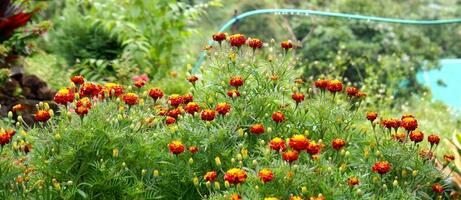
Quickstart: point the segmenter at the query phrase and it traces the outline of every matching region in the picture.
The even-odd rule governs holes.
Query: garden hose
[[[271,14],[294,15],[302,15],[307,16],[311,15],[342,18],[359,20],[374,21],[376,22],[391,23],[410,25],[437,25],[452,24],[461,23],[461,18],[448,19],[434,20],[416,20],[406,19],[388,18],[382,17],[368,16],[353,14],[341,13],[322,11],[299,9],[260,9],[246,12],[241,14],[234,17],[230,20],[225,23],[217,32],[223,32],[236,22],[244,18],[255,15],[264,14]],[[196,73],[198,69],[203,62],[205,57],[205,50],[200,55],[199,59],[192,69],[192,73]],[[213,41],[211,39],[207,44],[212,45]]]

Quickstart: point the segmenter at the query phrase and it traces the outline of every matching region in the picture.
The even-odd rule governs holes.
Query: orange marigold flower
[[[297,151],[307,150],[309,144],[309,140],[303,135],[298,134],[293,136],[289,139],[289,146],[293,149]]]
[[[264,133],[265,130],[263,124],[253,124],[250,128],[250,132],[257,135]]]
[[[356,177],[351,177],[347,179],[347,184],[350,186],[354,186],[359,184],[359,179]]]
[[[59,104],[66,105],[68,104],[66,103],[70,103],[74,101],[75,96],[74,92],[67,88],[62,88],[64,89],[61,89],[56,93],[54,97],[54,101]]]
[[[393,118],[389,118],[391,119],[384,119],[381,123],[381,125],[389,129],[393,128],[396,129],[399,127],[400,127],[401,121],[399,119]]]
[[[185,147],[182,143],[181,141],[175,140],[168,144],[169,151],[174,154],[177,155],[183,152],[184,152],[185,148]]]
[[[222,103],[218,103],[216,106],[216,110],[219,114],[224,115],[225,115],[230,112],[231,106],[230,104],[224,102]]]
[[[392,138],[396,141],[403,142],[406,140],[406,133],[401,132],[399,133],[392,134]]]
[[[173,124],[177,121],[176,120],[174,117],[168,116],[165,118],[165,123],[168,125]]]
[[[321,144],[317,144],[316,142],[311,141],[307,147],[307,153],[309,153],[311,155],[315,155],[319,153],[320,153],[322,146]]]
[[[232,76],[229,82],[230,85],[235,87],[237,88],[243,85],[244,83],[244,81],[242,77],[240,76],[234,76],[233,78]]]
[[[201,119],[207,121],[213,121],[216,115],[216,112],[213,110],[210,109],[206,109],[202,111],[201,114]]]
[[[16,105],[12,107],[12,112],[13,112],[15,113],[24,111],[26,108],[26,106],[22,104],[16,104]]]
[[[182,96],[183,102],[181,103],[186,104],[193,101],[194,99],[192,95],[190,94],[186,94]]]
[[[197,76],[193,75],[192,75],[187,78],[187,79],[190,83],[195,84],[197,80],[198,82],[199,78]]]
[[[454,160],[455,158],[455,156],[451,154],[445,154],[443,157],[446,162],[448,163]]]
[[[439,144],[440,140],[440,137],[434,134],[428,136],[428,140],[431,145],[435,145]]]
[[[34,120],[38,122],[44,122],[48,121],[51,117],[49,110],[37,110],[39,111],[35,112],[34,116]]]
[[[378,161],[380,162],[376,162],[372,168],[372,172],[373,171],[382,175],[388,172],[389,172],[389,171],[391,167],[390,163],[386,161]]]
[[[199,150],[199,148],[195,146],[192,146],[188,147],[188,150],[193,154],[197,153]]]
[[[6,131],[0,132],[0,146],[2,147],[7,144],[11,142],[12,137],[15,135],[15,131],[11,130],[12,131]]]
[[[367,112],[366,117],[368,120],[372,122],[377,119],[378,115],[378,113],[374,112]]]
[[[300,196],[291,196],[289,200],[302,200],[304,199]]]
[[[327,90],[328,90],[333,93],[339,92],[342,91],[343,87],[342,82],[338,80],[331,80],[327,82]]]
[[[402,121],[403,119],[411,117],[411,118],[415,118],[414,115],[410,114],[403,114],[401,118]]]
[[[356,87],[348,86],[350,87],[346,87],[346,92],[349,97],[353,97],[357,95],[359,91]]]
[[[161,89],[157,88],[153,88],[149,90],[149,96],[155,101],[163,97],[164,95],[163,91]]]
[[[86,83],[83,84],[80,89],[80,97],[93,97],[97,96],[100,92],[101,89],[100,86],[94,85],[96,84],[86,82]]]
[[[107,83],[103,86],[105,87],[103,90],[108,93],[109,97],[118,97],[124,93],[124,90],[122,86],[118,84],[114,83]]]
[[[412,131],[416,129],[418,126],[417,120],[413,117],[406,117],[401,120],[401,125],[400,123],[401,127],[402,127],[408,131]]]
[[[91,109],[92,105],[92,104],[89,98],[87,97],[85,97],[83,98],[78,101],[77,100],[76,107],[86,107],[90,109]]]
[[[314,82],[314,86],[320,89],[327,89],[328,83],[329,81],[328,80],[320,79]]]
[[[217,176],[217,175],[216,171],[210,171],[208,172],[204,175],[204,179],[207,181],[214,182]]]
[[[249,40],[248,43],[249,46],[254,49],[261,48],[262,48],[263,44],[263,43],[260,39],[256,38],[253,38]]]
[[[128,93],[124,95],[123,94],[122,100],[127,104],[130,106],[138,104],[139,100],[139,98],[136,94],[132,93]]]
[[[239,194],[235,194],[235,193],[231,195],[230,199],[233,200],[241,200],[242,199],[240,195]]]
[[[270,182],[273,178],[273,172],[269,169],[265,168],[265,169],[260,170],[258,174],[259,177],[262,182],[265,183]]]
[[[291,41],[289,39],[288,41],[284,41],[280,43],[280,45],[283,49],[288,50],[294,47],[293,46],[293,45]]]
[[[305,94],[297,92],[292,94],[292,98],[296,103],[300,103],[300,102],[304,101],[305,96],[303,95]]]
[[[355,94],[356,97],[361,99],[366,97],[367,95],[367,94],[361,91],[358,91],[356,95]]]
[[[224,40],[226,40],[226,33],[220,32],[213,34],[213,37],[212,35],[213,40],[218,42],[220,43]]]
[[[272,115],[273,122],[274,121],[277,123],[279,123],[285,120],[285,118],[284,114],[278,111],[276,113],[275,111]]]
[[[284,151],[286,148],[285,144],[285,140],[282,139],[278,137],[273,138],[269,143],[269,147],[273,150],[278,151]]]
[[[134,86],[138,88],[140,88],[144,86],[145,85],[145,81],[143,80],[138,80],[134,82]]]
[[[234,47],[238,47],[238,48],[242,46],[244,43],[245,45],[246,40],[245,36],[241,34],[234,34],[229,37],[229,39],[230,45]]]
[[[177,94],[174,94],[168,97],[168,102],[171,106],[176,107],[180,106],[179,105],[183,103],[183,97]]]
[[[444,192],[444,188],[443,187],[440,183],[436,183],[432,185],[432,190],[436,193],[442,193]]]
[[[227,94],[228,96],[232,98],[235,97],[239,97],[240,95],[239,91],[235,89],[232,89],[228,91]]]
[[[297,160],[298,160],[299,155],[297,151],[293,151],[289,150],[289,151],[283,153],[282,156],[283,160],[285,160],[287,162],[291,163]]]
[[[346,145],[346,142],[342,139],[335,139],[332,141],[332,145],[333,149],[338,150],[339,150]]]
[[[84,77],[80,75],[75,75],[77,76],[73,76],[72,75],[71,80],[75,85],[82,85],[84,82]]]
[[[89,110],[89,108],[84,106],[78,106],[77,108],[76,106],[75,113],[81,117],[82,117],[88,114]]]
[[[418,143],[422,141],[423,141],[424,137],[424,136],[423,132],[419,131],[412,131],[409,136],[411,141],[416,142],[414,143]]]
[[[228,170],[224,176],[224,180],[229,182],[231,184],[237,184],[245,182],[245,181],[247,177],[246,171],[238,168],[233,168],[229,170]]]
[[[294,83],[299,84],[303,84],[304,82],[304,80],[299,78],[297,79],[296,80],[295,78]]]
[[[189,102],[185,107],[184,110],[188,113],[193,115],[195,113],[200,111],[200,107],[197,103],[193,102]]]

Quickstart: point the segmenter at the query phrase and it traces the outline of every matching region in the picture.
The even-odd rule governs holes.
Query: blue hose
[[[358,15],[354,14],[340,13],[320,11],[299,9],[260,9],[246,12],[239,15],[226,22],[219,30],[218,32],[223,32],[227,29],[238,20],[254,15],[274,13],[274,14],[297,15],[303,15],[307,16],[312,15],[342,18],[371,21],[389,23],[393,23],[411,25],[437,25],[450,24],[461,23],[461,18],[450,19],[434,20],[415,20],[403,19],[389,18],[370,16]],[[203,62],[205,58],[205,50],[200,55],[199,59],[192,69],[192,73],[196,73],[198,69]],[[214,44],[211,39],[208,43],[210,45]]]

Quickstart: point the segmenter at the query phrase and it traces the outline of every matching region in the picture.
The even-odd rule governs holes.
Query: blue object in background
[[[417,76],[418,79],[422,84],[427,85],[431,89],[433,100],[439,100],[443,102],[449,106],[457,110],[461,110],[461,59],[444,59],[440,61],[441,67],[442,68],[433,70],[420,72]]]

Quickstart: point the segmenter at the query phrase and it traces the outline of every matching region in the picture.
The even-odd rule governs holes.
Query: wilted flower
[[[350,186],[354,186],[359,184],[359,179],[356,177],[351,177],[347,179],[347,184]]]
[[[51,117],[50,111],[48,110],[37,110],[39,111],[35,112],[34,116],[34,120],[38,122],[44,122],[48,121]]]
[[[59,104],[66,105],[74,101],[75,96],[74,92],[67,88],[62,88],[64,89],[61,89],[56,93],[54,97],[54,101]]]
[[[338,80],[331,80],[327,82],[327,90],[328,90],[333,93],[339,92],[342,91],[343,87],[342,82]]]
[[[259,177],[262,182],[265,183],[270,182],[273,178],[273,172],[269,169],[265,168],[265,169],[260,170],[258,174]]]
[[[446,162],[449,163],[455,159],[455,156],[451,154],[445,154],[443,157]]]
[[[436,193],[442,193],[444,192],[444,188],[443,187],[440,183],[436,183],[432,185],[432,190]]]
[[[366,117],[369,121],[373,122],[378,117],[378,113],[374,112],[367,112]]]
[[[127,104],[130,106],[132,106],[138,104],[139,100],[139,98],[136,94],[132,93],[128,93],[124,95],[123,94],[122,100]]]
[[[284,114],[278,111],[276,113],[275,111],[272,115],[273,122],[274,121],[277,123],[279,123],[285,120],[285,118]]]
[[[244,83],[244,81],[242,77],[240,76],[234,76],[233,78],[232,76],[229,82],[230,85],[235,87],[237,88],[243,85]]]
[[[184,110],[188,113],[193,115],[195,113],[200,111],[200,107],[197,103],[193,102],[189,102],[184,108]]]
[[[208,172],[204,175],[204,179],[207,181],[214,182],[217,176],[217,175],[216,171],[210,171]]]
[[[195,84],[196,82],[196,80],[197,82],[199,78],[197,76],[193,75],[189,76],[187,79],[190,83]]]
[[[440,137],[434,134],[428,136],[428,140],[431,145],[435,145],[439,144],[440,140]]]
[[[177,140],[174,141],[168,144],[169,151],[174,154],[177,155],[183,152],[184,152],[185,148],[186,147],[182,144],[183,143]]]
[[[293,149],[297,151],[307,150],[309,144],[309,140],[303,135],[298,135],[300,134],[292,136],[289,140],[289,146]]]
[[[201,114],[201,119],[207,121],[213,121],[216,115],[216,112],[213,110],[210,109],[206,109],[202,111]]]
[[[164,95],[163,91],[161,89],[157,88],[153,88],[149,90],[149,96],[155,101],[163,97]]]
[[[332,145],[333,149],[338,150],[339,150],[343,147],[345,146],[346,142],[342,139],[335,139],[332,141]]]
[[[412,131],[409,136],[411,141],[416,142],[414,143],[418,143],[422,141],[423,141],[424,137],[424,134],[420,131]]]
[[[168,102],[171,106],[176,107],[180,106],[179,105],[183,103],[183,97],[177,94],[174,94],[168,97]]]
[[[248,46],[249,46],[254,49],[262,48],[263,44],[263,43],[260,39],[256,38],[253,38],[248,41]]]
[[[297,160],[299,156],[297,151],[293,151],[289,150],[289,151],[283,153],[282,156],[283,160],[287,161],[287,162],[291,163]]]
[[[401,125],[400,123],[401,127],[402,127],[408,131],[412,131],[416,129],[418,126],[417,120],[413,117],[406,117],[401,120]]]
[[[237,184],[242,183],[246,180],[247,176],[246,172],[244,170],[237,168],[233,168],[229,170],[228,170],[224,176],[224,180],[230,183],[231,184]]]
[[[72,75],[71,80],[75,85],[82,85],[84,82],[84,77],[80,75],[75,75],[77,76],[73,76]]]
[[[293,45],[291,41],[289,39],[288,41],[284,41],[280,43],[280,45],[283,49],[288,50],[294,47],[293,46]]]
[[[234,47],[238,47],[238,48],[242,46],[244,43],[245,45],[246,40],[245,36],[241,34],[234,34],[229,37],[229,39],[230,45]]]
[[[222,103],[218,103],[216,106],[216,110],[219,114],[224,115],[225,115],[230,112],[231,106],[230,104],[224,102]]]
[[[272,139],[269,143],[269,145],[272,150],[279,151],[284,151],[286,148],[285,144],[285,140],[282,139],[278,137],[276,137]]]
[[[406,133],[401,132],[399,133],[392,134],[392,138],[396,141],[403,142],[406,140]]]
[[[250,128],[250,132],[257,135],[264,133],[265,130],[263,124],[253,124]]]
[[[389,172],[389,171],[391,167],[390,163],[386,161],[378,161],[380,162],[376,162],[372,168],[372,172],[373,171],[382,175],[388,172]]]

